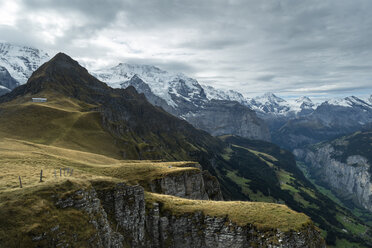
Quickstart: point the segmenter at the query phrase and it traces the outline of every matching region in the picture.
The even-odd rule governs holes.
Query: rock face
[[[9,90],[13,90],[15,87],[19,86],[19,83],[9,74],[8,70],[4,67],[0,66],[0,85],[5,87],[9,89]]]
[[[212,200],[223,200],[218,181],[215,177],[211,176],[208,171],[192,171],[188,172],[185,172],[178,174],[164,177],[160,179],[155,180],[150,183],[150,188],[152,192],[180,197],[185,198],[191,199]]]
[[[9,89],[5,87],[0,85],[0,96],[10,92],[10,90]]]
[[[201,129],[205,130],[213,135],[218,136],[228,134],[232,134],[258,140],[270,140],[269,130],[263,121],[257,117],[253,111],[237,102],[232,101],[212,100],[202,108],[190,113],[183,115],[184,118],[193,125]]]
[[[59,199],[56,203],[56,207],[63,209],[70,207],[75,208],[84,212],[89,216],[90,222],[94,226],[96,230],[96,234],[89,241],[90,245],[97,247],[123,247],[124,236],[117,232],[113,231],[107,218],[107,215],[101,204],[101,201],[98,199],[96,191],[93,188],[89,190],[79,190],[75,192],[69,197],[65,199]],[[64,239],[59,239],[49,238],[50,247],[68,247],[69,243],[65,243]]]
[[[359,206],[372,212],[372,176],[370,173],[370,169],[371,165],[365,157],[358,155],[351,155],[346,157],[346,161],[341,161],[338,157],[344,153],[330,144],[327,144],[313,151],[302,149],[298,149],[294,150],[294,154],[299,158],[305,161],[310,166],[312,171],[316,171],[314,174],[315,177],[325,183],[338,195],[343,199],[350,199]]]
[[[82,211],[89,216],[90,221],[97,231],[88,242],[91,247],[172,247],[176,248],[205,247],[232,247],[236,248],[253,247],[325,247],[324,241],[311,223],[298,232],[290,231],[284,233],[276,230],[266,231],[260,231],[252,226],[238,226],[227,218],[219,218],[205,215],[199,211],[193,214],[176,215],[162,209],[160,204],[155,202],[150,206],[146,205],[144,191],[141,186],[128,186],[124,184],[117,184],[116,186],[103,189],[94,189],[78,190],[63,198],[56,200],[56,206],[61,209],[74,208]],[[44,233],[34,239],[35,245],[41,239],[48,239],[51,247],[61,246],[66,247],[71,246],[62,235],[60,239],[56,239],[54,233]]]
[[[282,233],[278,231],[274,231],[270,234],[256,230],[255,228],[248,226],[241,227],[232,222],[227,218],[221,218],[206,216],[199,212],[192,214],[180,216],[176,216],[169,214],[161,214],[161,210],[156,202],[152,208],[148,210],[148,219],[146,228],[152,239],[157,241],[153,243],[149,243],[147,247],[161,247],[184,248],[194,247],[213,248],[231,247],[235,248],[252,247],[326,247],[321,238],[319,238],[319,233],[310,226],[305,228],[300,232],[294,232]]]

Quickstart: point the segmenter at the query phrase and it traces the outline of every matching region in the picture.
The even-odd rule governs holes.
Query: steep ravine
[[[298,158],[304,161],[311,168],[312,174],[315,178],[328,185],[332,190],[334,192],[343,199],[352,201],[359,206],[372,212],[372,176],[370,173],[370,167],[371,165],[366,158],[360,155],[354,155],[346,156],[345,161],[339,158],[343,155],[343,151],[337,149],[331,144],[327,144],[313,150],[307,149],[297,149],[293,152]]]

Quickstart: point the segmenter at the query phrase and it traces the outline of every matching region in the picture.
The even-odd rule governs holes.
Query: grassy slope
[[[346,209],[334,202],[320,191],[310,182],[305,177],[301,171],[297,168],[294,158],[289,152],[285,151],[274,145],[265,142],[255,141],[250,141],[230,136],[223,136],[222,139],[230,143],[230,148],[226,149],[224,156],[236,167],[226,168],[223,176],[229,178],[239,186],[244,194],[251,200],[256,201],[275,202],[284,203],[295,210],[307,214],[322,230],[327,239],[328,244],[345,243],[347,238],[349,243],[357,244],[363,243],[363,240],[370,240],[366,232],[369,228],[361,221]],[[366,242],[364,246],[368,246]]]
[[[29,101],[23,102],[14,101],[0,105],[0,137],[8,137],[21,139],[43,144],[51,145],[101,154],[107,155],[113,157],[120,158],[120,152],[113,137],[102,128],[99,114],[96,112],[87,112],[87,110],[95,107],[57,94],[42,94],[48,98],[50,102],[44,103],[33,103]],[[23,98],[29,100],[32,96]]]
[[[54,181],[59,179],[60,168],[68,168],[73,169],[73,177],[79,179],[86,180],[100,178],[115,178],[133,185],[142,182],[146,182],[169,175],[181,173],[187,171],[194,171],[198,173],[199,169],[194,167],[188,167],[193,162],[169,162],[137,161],[119,160],[101,155],[68,149],[5,138],[0,141],[0,167],[2,172],[0,184],[0,190],[5,191],[13,190],[19,188],[18,176],[21,176],[24,188],[31,187],[39,184],[38,179],[41,169],[43,169],[43,181]],[[56,170],[57,178],[54,175]]]
[[[58,224],[59,232],[63,231],[67,234],[77,233],[82,240],[86,239],[92,235],[94,228],[84,214],[77,210],[68,208],[63,210],[55,208],[53,196],[62,197],[80,188],[89,188],[92,181],[120,182],[124,181],[130,184],[141,183],[168,175],[185,171],[196,171],[200,170],[192,166],[196,163],[189,162],[124,161],[96,154],[18,140],[5,138],[0,141],[0,170],[3,172],[0,177],[0,244],[9,247],[28,246],[32,244],[31,237],[39,233],[48,232]],[[213,216],[228,216],[239,225],[252,224],[259,229],[281,228],[282,230],[297,229],[309,223],[310,219],[303,214],[297,213],[284,205],[246,202],[222,202],[185,200],[180,198],[147,193],[146,198],[148,202],[158,201],[163,203],[166,209],[171,210],[178,214],[201,211]],[[59,168],[74,168],[73,176],[59,176]],[[39,183],[39,171],[43,169],[43,182]],[[19,188],[18,176],[22,176],[23,188]],[[76,244],[76,246],[84,246],[84,244]],[[56,169],[57,176],[53,175]]]

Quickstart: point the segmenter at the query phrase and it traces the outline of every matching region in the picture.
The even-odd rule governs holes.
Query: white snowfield
[[[176,103],[172,99],[170,93],[180,97],[178,89],[180,87],[185,87],[180,85],[179,81],[182,80],[187,88],[188,92],[188,96],[181,96],[190,102],[193,97],[201,94],[201,87],[197,81],[181,73],[171,73],[150,65],[142,65],[121,63],[116,66],[111,68],[98,70],[93,73],[97,78],[115,88],[120,88],[135,75],[136,75],[149,85],[150,88],[153,93],[167,101],[170,106],[176,106]]]
[[[26,83],[28,79],[35,70],[42,64],[50,59],[50,56],[45,52],[41,50],[35,48],[23,46],[19,46],[7,43],[0,43],[0,65],[6,68],[12,77],[16,80],[21,84]]]

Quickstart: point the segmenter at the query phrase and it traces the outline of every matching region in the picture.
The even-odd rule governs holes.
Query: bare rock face
[[[321,247],[325,247],[324,241],[320,236],[318,231],[311,224],[298,232],[291,231],[284,233],[277,230],[273,230],[269,232],[263,232],[258,230],[251,226],[239,226],[232,222],[227,218],[219,218],[205,215],[199,211],[193,214],[178,216],[163,213],[156,202],[148,211],[148,219],[146,228],[152,240],[157,240],[153,243],[149,243],[147,247],[151,247],[155,248],[160,247],[183,248],[197,247],[208,248],[216,248],[231,247],[235,248],[256,247]]]
[[[354,155],[346,157],[346,162],[343,162],[335,158],[342,153],[336,149],[332,145],[328,144],[314,151],[302,149],[296,149],[293,154],[302,159],[314,170],[318,170],[317,175],[320,175],[319,179],[329,185],[331,189],[344,199],[351,199],[358,205],[372,212],[372,176],[369,169],[371,165],[365,157],[358,155]]]
[[[160,179],[153,180],[150,184],[150,188],[152,192],[180,197],[185,198],[191,199],[210,200],[223,200],[222,194],[220,188],[218,180],[214,177],[210,175],[209,171],[199,171],[195,170],[195,171],[184,172],[179,174],[166,176]]]
[[[256,116],[255,112],[237,102],[217,100],[212,100],[207,103],[201,108],[183,115],[181,116],[193,125],[212,134],[212,135],[217,136],[229,134],[232,134],[253,139],[270,141],[270,134],[268,128],[264,122]]]
[[[113,230],[108,220],[107,215],[101,204],[101,201],[98,199],[96,191],[93,188],[88,190],[78,190],[68,197],[64,199],[60,199],[56,202],[56,206],[62,209],[69,208],[75,208],[82,211],[88,215],[91,223],[92,223],[96,230],[96,234],[88,241],[91,246],[96,247],[115,247],[119,248],[123,247],[123,243],[124,239],[123,235]],[[53,238],[52,235],[49,239],[50,247],[69,247],[69,244],[63,239]]]
[[[9,74],[8,70],[4,67],[0,66],[0,95],[6,94],[18,86],[19,86],[19,83]]]
[[[231,247],[235,248],[256,247],[321,247],[325,247],[324,241],[321,237],[319,231],[311,224],[304,226],[302,230],[296,232],[294,231],[282,232],[278,230],[261,231],[250,225],[240,226],[232,222],[228,217],[222,218],[205,215],[201,212],[190,214],[177,215],[162,209],[161,204],[156,202],[146,206],[143,187],[139,186],[128,186],[124,184],[117,184],[116,186],[98,189],[79,190],[62,199],[57,199],[56,206],[62,209],[73,208],[80,210],[89,216],[91,222],[96,229],[96,233],[88,242],[91,247],[145,247],[154,248],[161,247],[184,248],[202,248]],[[52,247],[61,246],[65,247],[74,246],[59,239],[58,243],[50,243]],[[45,234],[42,238],[47,238],[49,234]],[[49,239],[54,240],[52,235]]]

